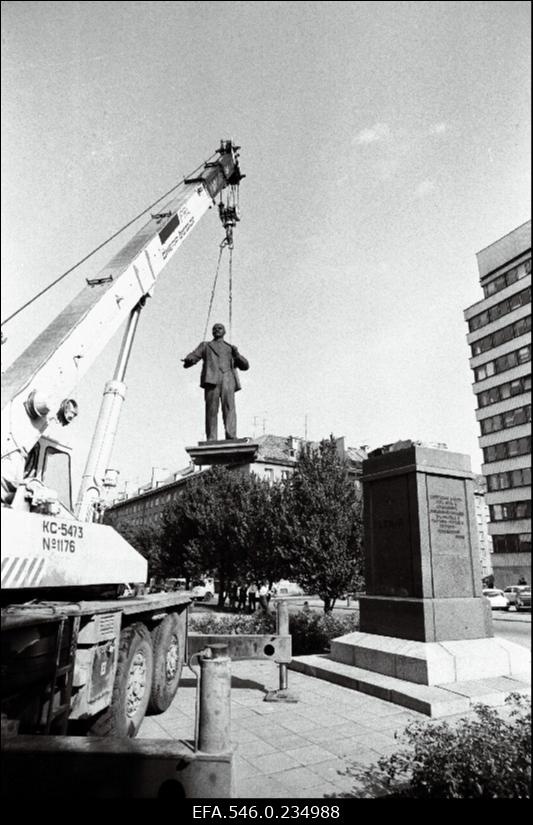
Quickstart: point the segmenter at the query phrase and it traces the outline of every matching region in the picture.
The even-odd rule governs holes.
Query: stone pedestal
[[[433,715],[457,712],[458,696],[465,705],[488,695],[492,702],[502,701],[507,692],[526,689],[523,680],[530,667],[529,651],[515,644],[494,638],[490,605],[482,592],[470,457],[444,450],[414,446],[372,457],[363,463],[364,507],[364,535],[367,595],[360,598],[360,631],[331,641],[330,665],[308,663],[304,666],[324,671],[327,678],[341,678],[368,692]]]
[[[253,462],[256,458],[259,447],[258,443],[248,438],[239,439],[210,441],[199,442],[197,446],[185,448],[194,463],[198,466],[222,464],[237,464]]]
[[[360,632],[425,642],[486,638],[493,635],[490,607],[482,592],[470,457],[442,450],[413,446],[406,449],[371,458],[363,463],[365,551],[367,595],[360,600]]]

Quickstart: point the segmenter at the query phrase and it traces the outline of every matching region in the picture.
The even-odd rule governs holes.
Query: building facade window
[[[531,315],[529,315],[482,338],[472,343],[471,348],[472,355],[475,356],[495,348],[508,341],[517,338],[531,330]]]
[[[529,454],[531,450],[531,437],[529,436],[504,442],[483,448],[484,463],[489,463],[506,459],[511,457]]]
[[[531,468],[519,468],[519,469],[488,475],[487,480],[488,490],[492,492],[512,488],[527,486],[531,486]]]
[[[531,421],[531,406],[530,404],[484,419],[480,422],[481,434],[484,435],[528,423]]]
[[[531,502],[528,500],[517,502],[508,502],[500,504],[489,505],[490,518],[492,522],[507,521],[526,519],[531,517]]]
[[[531,345],[527,345],[480,366],[474,369],[475,382],[483,380],[496,374],[498,374],[530,361],[531,359]]]
[[[514,396],[527,392],[531,390],[531,374],[494,387],[482,392],[477,395],[478,403],[478,408],[482,408]]]
[[[468,322],[469,331],[472,332],[477,330],[521,307],[526,306],[531,303],[531,286],[479,314],[472,317]]]
[[[483,289],[485,298],[489,297],[524,277],[531,272],[531,258],[498,276],[490,282],[483,285]]]
[[[531,533],[522,533],[518,534],[493,535],[493,551],[496,553],[511,553],[524,552],[531,553]]]

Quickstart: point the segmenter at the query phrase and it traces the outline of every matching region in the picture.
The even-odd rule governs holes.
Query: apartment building
[[[466,309],[464,315],[468,325],[467,341],[470,349],[470,364],[474,377],[473,389],[476,399],[476,415],[480,429],[479,443],[483,453],[482,471],[487,483],[486,503],[489,509],[489,530],[493,544],[492,562],[496,587],[502,587],[516,583],[521,576],[531,583],[531,254],[531,222],[528,221],[476,254],[483,299]]]
[[[493,574],[492,558],[493,548],[492,536],[490,535],[488,527],[490,520],[490,514],[489,507],[486,500],[486,478],[482,475],[476,475],[474,481],[474,502],[479,544],[479,556],[482,578],[484,579]]]

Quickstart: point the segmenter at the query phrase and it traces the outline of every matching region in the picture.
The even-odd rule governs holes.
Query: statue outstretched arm
[[[202,359],[204,352],[205,343],[203,341],[197,348],[187,355],[182,360],[184,368],[188,368],[192,366]]]

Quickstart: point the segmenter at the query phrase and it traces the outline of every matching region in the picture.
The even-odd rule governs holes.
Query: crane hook
[[[226,238],[222,241],[221,246],[227,246],[233,249],[233,230],[236,224],[240,219],[238,207],[234,205],[232,206],[228,205],[226,206],[223,202],[219,202],[219,214],[226,233]]]

